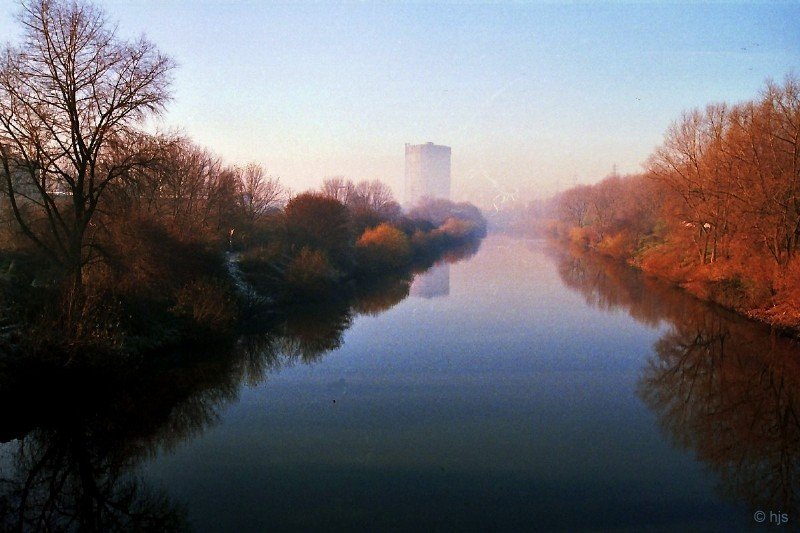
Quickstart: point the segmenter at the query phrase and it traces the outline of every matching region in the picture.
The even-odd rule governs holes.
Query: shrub
[[[305,247],[288,263],[285,274],[285,281],[290,291],[301,293],[306,296],[312,296],[317,295],[321,297],[329,291],[340,276],[338,271],[333,267],[325,252]]]
[[[569,238],[570,243],[586,248],[593,246],[597,242],[596,233],[591,227],[573,227],[569,229],[568,240]]]
[[[352,232],[350,224],[350,216],[346,207],[338,200],[316,193],[303,193],[291,199],[288,203],[285,210],[285,222],[289,241],[297,250],[305,247],[325,252],[329,260],[340,266],[347,266],[352,258]]]
[[[170,299],[189,280],[204,277],[223,277],[226,272],[223,257],[212,243],[201,235],[181,238],[162,221],[148,216],[132,216],[123,222],[107,227],[105,236],[99,243],[104,255],[104,262],[95,267],[87,268],[85,274],[85,284],[130,297],[141,297],[154,300]]]
[[[360,268],[370,270],[384,270],[397,269],[407,265],[411,257],[411,244],[405,233],[387,223],[382,223],[376,227],[365,231],[357,242],[357,258]]]
[[[472,238],[478,237],[480,233],[479,225],[475,222],[470,220],[459,219],[454,217],[448,217],[437,230],[450,241],[461,241]]]
[[[186,284],[176,293],[176,302],[171,311],[176,315],[190,320],[193,325],[209,333],[217,334],[228,331],[232,326],[236,318],[236,308],[234,299],[227,287],[212,279],[202,278]]]
[[[791,327],[796,328],[800,327],[800,257],[794,257],[775,277],[775,282],[773,302],[773,306],[764,313],[769,319],[773,323],[783,327]]]
[[[633,256],[633,245],[632,240],[627,231],[622,231],[604,236],[597,246],[598,251],[604,254],[617,259],[626,259]]]
[[[473,223],[474,233],[474,237],[482,237],[486,236],[487,222],[477,207],[467,202],[457,203],[442,199],[428,199],[410,211],[408,216],[412,219],[431,221],[435,226],[441,226],[446,223],[448,219],[456,219]]]

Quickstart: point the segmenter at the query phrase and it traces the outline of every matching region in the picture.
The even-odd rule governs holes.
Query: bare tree
[[[236,169],[239,184],[242,207],[247,216],[251,221],[255,221],[271,209],[280,207],[286,198],[286,191],[277,177],[267,175],[260,165],[252,163],[244,167]]]
[[[726,140],[727,155],[734,163],[734,189],[742,206],[742,212],[751,231],[763,244],[779,265],[786,265],[800,250],[800,80],[789,75],[782,85],[769,81],[759,100],[739,105],[735,110],[731,135]]]
[[[357,184],[340,176],[325,179],[321,190],[322,194],[341,202],[350,209],[355,211],[366,210],[374,212],[382,219],[391,220],[400,216],[401,212],[399,204],[395,201],[390,187],[378,180],[357,182]]]
[[[15,219],[22,232],[70,276],[77,295],[83,291],[83,268],[91,256],[90,226],[104,192],[113,183],[152,159],[152,154],[136,148],[142,143],[128,142],[139,134],[138,126],[149,116],[161,112],[169,97],[170,72],[174,64],[143,37],[131,43],[118,38],[101,9],[83,1],[31,0],[23,2],[19,20],[24,30],[24,39],[20,46],[7,46],[0,57],[0,149],[3,187]]]
[[[372,181],[361,181],[355,187],[355,202],[356,206],[369,208],[379,213],[390,213],[394,214],[396,204],[390,187],[378,180]]]
[[[322,194],[326,196],[337,200],[346,205],[349,205],[355,193],[355,186],[352,181],[346,179],[342,176],[334,176],[325,180],[321,189]]]
[[[734,172],[731,159],[725,155],[725,147],[731,126],[731,109],[725,104],[708,105],[704,111],[697,109],[683,115],[681,119],[672,124],[663,143],[648,160],[648,167],[651,177],[661,182],[681,198],[681,219],[689,231],[701,264],[713,262],[718,258],[719,247],[724,248],[733,230],[731,213],[733,200],[731,178]]]

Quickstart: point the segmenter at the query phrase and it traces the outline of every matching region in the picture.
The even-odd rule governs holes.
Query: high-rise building
[[[405,205],[410,207],[415,205],[423,198],[437,198],[450,199],[451,179],[451,148],[447,146],[442,146],[429,143],[417,145],[405,144]]]

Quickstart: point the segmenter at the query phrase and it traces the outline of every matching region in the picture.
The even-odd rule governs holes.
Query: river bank
[[[653,260],[653,250],[632,256],[620,255],[602,246],[593,245],[583,242],[579,244],[569,240],[556,238],[551,235],[548,239],[560,246],[571,249],[573,253],[587,253],[618,262],[640,271],[646,275],[670,284],[684,291],[688,294],[702,301],[711,303],[768,326],[785,337],[796,339],[800,339],[800,320],[796,314],[776,306],[754,305],[752,298],[748,297],[748,289],[752,290],[740,276],[727,276],[723,274],[724,270],[720,265],[707,265],[703,268],[693,268],[687,267],[665,270],[660,262]]]
[[[0,252],[0,300],[3,304],[2,331],[6,348],[31,356],[63,359],[68,364],[113,354],[120,357],[135,357],[167,348],[225,342],[268,316],[282,315],[287,309],[346,302],[369,294],[375,286],[385,286],[408,280],[440,261],[455,261],[475,253],[485,233],[485,222],[475,206],[442,201],[428,206],[425,218],[416,213],[384,212],[364,205],[348,205],[322,193],[302,193],[292,198],[283,209],[270,212],[250,227],[250,231],[226,242],[218,238],[182,237],[156,221],[138,219],[119,228],[119,236],[111,232],[109,260],[87,266],[82,293],[77,295],[59,279],[58,272],[33,254],[11,250]]]
[[[797,154],[800,141],[800,80],[790,74],[781,82],[767,81],[755,98],[733,104],[717,103],[683,112],[666,131],[663,140],[648,157],[640,174],[619,175],[615,172],[596,183],[575,186],[550,198],[544,222],[547,232],[559,238],[610,255],[681,286],[695,296],[719,304],[796,336],[800,330],[800,189]]]

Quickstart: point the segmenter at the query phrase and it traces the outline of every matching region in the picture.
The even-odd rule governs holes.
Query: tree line
[[[341,177],[328,180],[321,189],[294,195],[259,165],[232,166],[180,133],[154,132],[148,126],[168,106],[175,63],[146,38],[123,40],[100,8],[84,1],[24,0],[17,16],[24,35],[19,45],[6,45],[0,57],[0,204],[0,329],[25,324],[24,335],[17,330],[17,336],[46,347],[59,346],[73,353],[89,346],[144,346],[182,336],[186,326],[210,332],[228,331],[242,312],[242,288],[256,292],[260,303],[301,302],[332,296],[333,290],[367,277],[410,270],[446,249],[483,236],[486,223],[474,207],[446,202],[434,202],[404,215],[387,186],[377,181],[354,183]]]
[[[579,185],[556,196],[550,203],[550,233],[630,262],[651,273],[676,281],[696,294],[781,326],[800,328],[800,175],[800,80],[788,75],[782,83],[768,81],[756,98],[736,104],[719,103],[686,112],[670,126],[663,141],[646,162],[644,173],[626,176],[610,176],[595,185]]]

